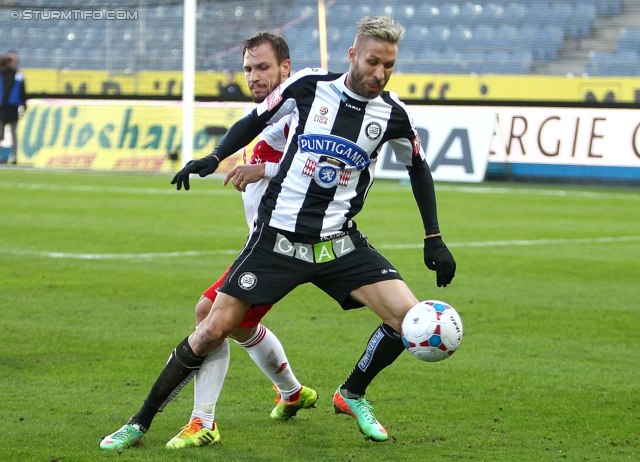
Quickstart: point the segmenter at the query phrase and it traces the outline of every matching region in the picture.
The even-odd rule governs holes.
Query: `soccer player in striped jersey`
[[[203,177],[213,173],[223,159],[245,146],[268,125],[293,114],[283,158],[278,172],[271,180],[259,207],[257,223],[243,250],[232,266],[207,317],[175,349],[147,399],[151,403],[162,403],[180,390],[182,382],[201,366],[206,356],[220,346],[252,306],[277,302],[298,285],[311,282],[333,298],[345,309],[367,306],[381,318],[382,324],[373,332],[360,359],[345,382],[336,389],[333,400],[335,411],[353,416],[366,437],[376,441],[386,441],[387,432],[373,414],[371,406],[364,396],[371,381],[404,351],[400,332],[405,313],[419,302],[391,263],[371,246],[366,237],[357,228],[354,218],[362,208],[372,183],[375,164],[382,145],[388,142],[394,150],[397,161],[406,166],[425,231],[423,256],[426,266],[436,272],[437,286],[447,287],[455,276],[456,263],[440,236],[433,181],[415,125],[406,108],[395,94],[384,90],[394,68],[403,28],[388,17],[362,19],[353,45],[349,50],[350,68],[347,74],[333,74],[321,69],[304,69],[288,79],[268,96],[252,113],[235,123],[209,156],[188,163],[171,181],[179,189],[189,189],[189,175],[196,173]]]
[[[349,50],[350,68],[347,74],[333,74],[321,69],[305,69],[295,74],[272,93],[252,113],[235,124],[211,155],[193,162],[176,175],[172,183],[189,189],[189,174],[205,176],[215,171],[219,162],[246,144],[267,125],[291,113],[293,117],[284,156],[277,174],[272,178],[260,205],[257,224],[244,249],[232,266],[209,315],[180,346],[188,350],[191,367],[197,367],[200,356],[216,347],[250,305],[277,301],[300,284],[311,282],[332,296],[345,310],[367,305],[383,322],[371,336],[363,354],[345,382],[335,391],[333,401],[336,412],[348,414],[356,419],[361,431],[374,441],[386,441],[387,432],[374,416],[369,402],[364,398],[367,387],[380,371],[391,364],[404,351],[400,331],[405,314],[418,301],[391,263],[373,248],[357,228],[354,218],[362,208],[372,183],[375,164],[382,145],[388,142],[394,150],[397,161],[407,166],[413,193],[425,228],[424,260],[427,267],[436,272],[437,285],[446,287],[454,278],[456,265],[440,234],[433,181],[415,125],[406,108],[395,94],[384,90],[393,70],[403,28],[386,16],[362,19],[353,45]],[[185,367],[176,364],[173,373]]]

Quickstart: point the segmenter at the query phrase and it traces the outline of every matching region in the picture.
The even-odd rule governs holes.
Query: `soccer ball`
[[[461,343],[463,332],[463,326],[459,315],[455,309],[447,303],[436,300],[427,300],[419,303],[410,309],[405,316],[402,325],[402,340],[404,345],[411,354],[421,360],[429,362],[436,362],[446,359],[454,353]]]

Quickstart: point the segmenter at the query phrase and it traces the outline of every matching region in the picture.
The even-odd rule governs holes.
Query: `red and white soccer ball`
[[[429,362],[436,362],[446,359],[454,353],[460,345],[463,334],[463,328],[461,318],[455,309],[447,303],[437,300],[427,300],[419,303],[410,309],[405,316],[402,325],[402,339],[405,346],[411,354],[421,360]]]

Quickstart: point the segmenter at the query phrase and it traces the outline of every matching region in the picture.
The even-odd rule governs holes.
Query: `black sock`
[[[351,398],[364,396],[367,388],[374,378],[386,367],[393,363],[405,349],[401,339],[401,334],[396,331],[388,325],[383,323],[373,333],[362,356],[341,388],[343,391],[347,391]]]
[[[206,356],[199,356],[195,354],[189,345],[187,337],[174,349],[165,367],[157,379],[143,405],[136,415],[129,420],[129,424],[138,424],[146,432],[149,428],[153,419],[157,413],[162,411],[165,406],[172,400],[191,379],[195,374],[202,364]]]

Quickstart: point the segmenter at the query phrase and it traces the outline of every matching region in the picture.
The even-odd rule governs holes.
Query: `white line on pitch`
[[[529,189],[493,187],[471,187],[457,186],[437,185],[436,190],[460,192],[489,194],[493,193],[498,194],[540,195],[549,196],[572,197],[594,198],[601,199],[623,199],[640,200],[640,194],[626,194],[616,193],[594,192],[581,191],[561,190],[537,189]]]
[[[439,184],[435,187],[437,191],[446,191],[483,194],[508,194],[568,197],[577,197],[597,199],[617,199],[640,200],[640,194],[631,194],[596,192],[563,190],[535,189],[530,188],[524,189],[520,188],[456,186]],[[0,188],[10,188],[41,190],[92,192],[100,192],[152,194],[170,194],[183,193],[170,186],[166,189],[147,188],[131,188],[109,187],[37,184],[23,183],[0,183]],[[227,190],[191,189],[188,194],[216,195],[235,194],[235,190],[231,188]],[[387,184],[383,188],[403,191],[407,188],[398,184]],[[191,180],[195,181],[202,180],[196,177]]]
[[[170,186],[165,189],[143,188],[98,187],[94,186],[49,185],[43,184],[13,183],[0,183],[0,187],[5,188],[12,188],[38,190],[65,191],[88,192],[108,192],[112,193],[143,194],[184,194],[184,192],[176,190],[174,186]],[[190,190],[187,194],[221,195],[232,194],[237,194],[235,189],[231,188],[226,190]]]
[[[630,242],[640,242],[640,236],[624,236],[620,237],[613,237],[566,239],[552,239],[530,240],[496,241],[464,242],[456,243],[457,242],[447,243],[447,247],[491,247],[514,246],[528,246],[554,244],[572,244],[595,243]],[[406,245],[390,245],[374,246],[379,249],[413,249],[422,248],[424,244],[408,244]]]
[[[83,254],[56,252],[18,251],[20,250],[0,250],[0,253],[22,256],[31,256],[53,258],[92,260],[123,259],[148,259],[168,257],[168,258],[210,255],[237,255],[240,250],[189,251],[181,252],[147,253],[100,254]]]
[[[92,260],[123,259],[142,259],[165,258],[216,255],[235,255],[239,254],[239,250],[232,250],[192,251],[178,252],[152,253],[95,254],[82,254],[55,252],[45,252],[10,250],[0,250],[0,254],[19,255],[52,258],[58,258]],[[640,242],[640,236],[622,236],[618,237],[584,238],[580,239],[554,239],[499,241],[491,241],[448,243],[448,247],[489,247],[522,246],[549,245],[602,243],[631,242]],[[376,247],[381,250],[421,249],[423,244],[408,244],[404,245],[381,245]]]

